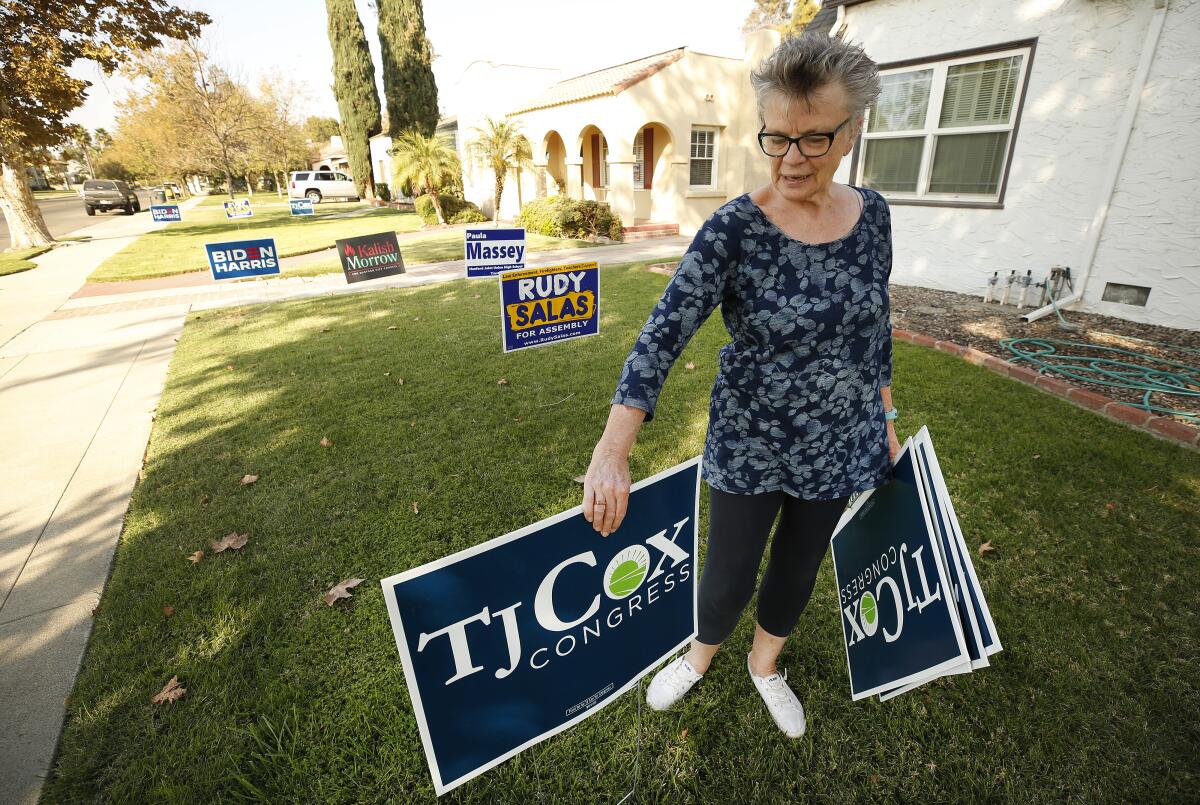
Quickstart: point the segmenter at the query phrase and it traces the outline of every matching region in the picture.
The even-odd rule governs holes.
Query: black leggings
[[[780,491],[752,495],[730,494],[709,486],[710,511],[707,551],[698,594],[698,642],[713,645],[721,643],[731,634],[754,591],[755,579],[773,522],[782,507],[782,514],[775,532],[768,563],[758,595],[757,621],[767,633],[785,638],[795,626],[810,597],[820,565],[836,525],[850,497],[808,502]]]

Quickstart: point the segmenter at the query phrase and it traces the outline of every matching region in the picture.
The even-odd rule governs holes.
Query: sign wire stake
[[[641,704],[643,697],[642,692],[643,680],[639,679],[637,694],[637,711],[636,722],[637,726],[633,786],[615,805],[621,805],[631,798],[637,791],[639,778],[640,754],[642,739],[642,729]]]

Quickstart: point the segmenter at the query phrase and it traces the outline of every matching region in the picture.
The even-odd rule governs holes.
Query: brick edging
[[[1200,449],[1200,428],[1193,427],[1168,417],[1158,416],[1122,403],[1102,394],[1074,386],[1062,380],[1041,374],[1030,368],[1018,365],[981,351],[952,342],[937,340],[926,335],[901,329],[892,329],[894,338],[956,355],[966,361],[1040,389],[1112,420],[1194,449]]]

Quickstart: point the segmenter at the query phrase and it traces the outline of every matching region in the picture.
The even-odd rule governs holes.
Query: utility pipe
[[[1155,53],[1168,9],[1168,0],[1153,0],[1154,14],[1148,28],[1140,59],[1124,112],[1118,127],[1118,135],[1099,196],[1099,200],[1085,243],[1078,288],[1067,297],[1057,301],[1059,310],[1083,298],[1115,190],[1116,185],[1125,156],[1142,94]],[[1032,322],[1055,311],[1053,303],[1021,316],[1024,322]]]

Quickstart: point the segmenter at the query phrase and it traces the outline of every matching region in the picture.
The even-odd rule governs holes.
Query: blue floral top
[[[713,390],[701,475],[715,488],[731,493],[750,494],[781,490],[806,500],[827,500],[878,487],[891,472],[880,387],[891,384],[892,344],[888,289],[892,253],[889,205],[874,190],[855,188],[864,197],[860,219],[847,235],[826,244],[809,244],[794,240],[779,230],[745,194],[720,207],[700,229],[637,339],[624,367],[612,402],[644,409],[650,421],[667,374],[686,344],[718,304],[731,339],[719,352],[719,367]]]

